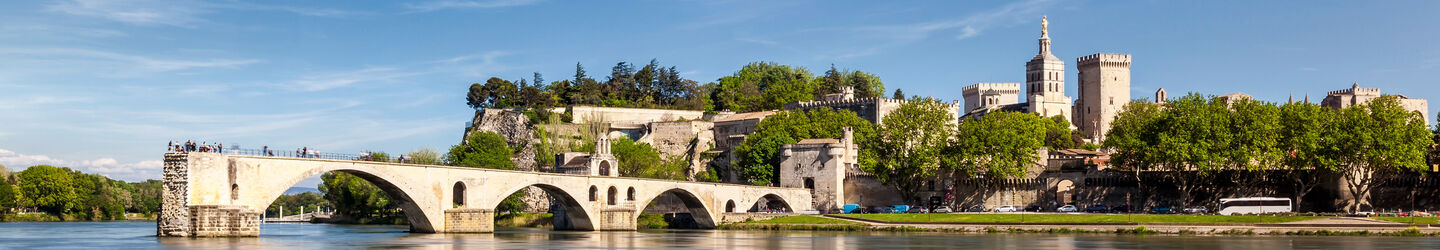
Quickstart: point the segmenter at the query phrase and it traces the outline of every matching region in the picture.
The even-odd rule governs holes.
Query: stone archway
[[[641,201],[637,204],[640,211],[646,210],[649,204],[663,196],[672,195],[680,200],[689,212],[689,214],[694,220],[698,228],[703,229],[713,229],[716,225],[717,217],[711,213],[711,206],[703,201],[691,191],[680,188],[671,188]],[[729,201],[729,209],[733,210],[734,201]],[[638,220],[641,213],[636,212],[633,219]]]
[[[417,200],[417,196],[411,195],[415,192],[395,184],[402,181],[394,177],[386,176],[380,171],[353,164],[324,164],[303,172],[291,179],[279,178],[252,178],[249,186],[260,187],[285,187],[283,188],[272,188],[264,190],[250,190],[250,192],[263,192],[258,194],[246,194],[239,187],[247,186],[236,184],[236,197],[251,197],[245,202],[246,198],[240,198],[242,203],[251,203],[250,208],[262,211],[267,208],[287,190],[302,180],[329,172],[343,173],[357,177],[373,185],[378,188],[395,203],[410,224],[410,232],[432,233],[441,231],[437,220],[442,218],[441,211],[428,211],[422,208]],[[253,195],[259,195],[259,203]],[[247,183],[241,181],[236,182]]]
[[[796,212],[788,202],[778,195],[771,193],[772,194],[767,194],[757,199],[755,204],[751,206],[750,212]]]
[[[583,202],[561,187],[543,183],[534,183],[525,185],[508,188],[504,192],[488,194],[493,197],[484,207],[492,209],[497,208],[505,198],[528,187],[535,187],[547,193],[551,198],[552,203],[549,209],[552,215],[552,224],[555,230],[575,230],[584,231],[595,230],[596,226],[591,213],[588,209],[587,202]],[[589,186],[588,190],[591,198],[589,203],[595,202],[598,195],[598,188],[594,186]]]
[[[1065,205],[1071,204],[1075,201],[1073,200],[1074,192],[1074,182],[1070,180],[1061,180],[1056,187],[1056,196],[1057,200],[1060,204]]]

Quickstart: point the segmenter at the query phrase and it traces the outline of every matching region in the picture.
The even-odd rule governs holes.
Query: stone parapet
[[[599,223],[599,228],[596,230],[617,231],[632,231],[637,229],[637,217],[636,210],[632,208],[607,208],[600,211],[600,217],[603,223]]]

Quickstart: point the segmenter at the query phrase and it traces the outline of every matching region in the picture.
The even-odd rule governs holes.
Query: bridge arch
[[[706,229],[715,228],[718,218],[711,212],[713,207],[702,199],[692,191],[682,188],[672,188],[659,192],[654,195],[648,196],[649,198],[636,203],[638,210],[633,219],[638,220],[644,209],[648,208],[649,204],[661,197],[667,194],[673,194],[680,199],[691,215],[699,228]]]
[[[553,217],[552,224],[555,230],[595,230],[594,212],[572,194],[576,190],[568,191],[563,187],[545,183],[530,183],[507,188],[503,192],[488,194],[491,198],[484,208],[493,209],[499,206],[507,197],[528,187],[536,187],[547,193],[553,202],[549,209]],[[594,185],[589,187],[591,201],[595,201],[597,189]]]
[[[421,208],[418,204],[425,202],[433,202],[425,196],[413,195],[421,193],[398,184],[413,182],[403,177],[392,175],[383,171],[358,164],[329,162],[318,162],[309,166],[290,170],[298,170],[288,178],[272,178],[278,176],[288,176],[283,174],[271,175],[253,175],[248,178],[236,177],[236,184],[232,184],[234,200],[238,205],[246,205],[255,210],[264,211],[291,187],[305,179],[329,172],[335,172],[349,174],[359,178],[375,186],[389,196],[406,217],[410,224],[410,232],[437,232],[438,219],[442,218],[441,211],[427,211]],[[254,187],[248,190],[244,187]]]
[[[764,212],[768,210],[771,211],[795,212],[789,201],[787,201],[779,195],[772,193],[768,193],[756,199],[755,204],[751,206],[750,212]]]

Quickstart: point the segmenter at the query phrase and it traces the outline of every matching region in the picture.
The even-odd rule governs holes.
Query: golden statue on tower
[[[1048,16],[1042,16],[1042,23],[1041,21],[1042,27],[1042,37],[1044,36],[1048,36],[1048,19],[1047,21]]]

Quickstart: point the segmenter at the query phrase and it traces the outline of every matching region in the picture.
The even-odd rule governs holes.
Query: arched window
[[[465,205],[465,194],[466,188],[463,182],[457,182],[453,186],[452,190],[453,194],[453,207],[461,207]]]
[[[612,187],[609,188],[608,193],[608,205],[616,205],[616,200],[618,193],[616,188],[612,186]]]
[[[239,199],[238,188],[239,190],[238,184],[232,184],[231,191],[232,200],[237,200]]]
[[[634,188],[633,187],[629,187],[627,192],[627,196],[626,200],[629,201],[634,201],[635,199],[636,192]]]
[[[598,193],[598,189],[596,186],[592,186],[589,191],[589,201],[598,201],[598,197],[599,197]]]
[[[602,161],[599,170],[599,175],[602,176],[610,176],[610,170],[609,172],[610,165],[608,161]]]
[[[729,213],[733,213],[735,209],[735,203],[733,200],[729,200],[726,205],[725,212]]]
[[[809,177],[805,178],[804,179],[804,184],[803,182],[804,188],[810,189],[814,189],[814,179],[812,178],[807,178]]]

